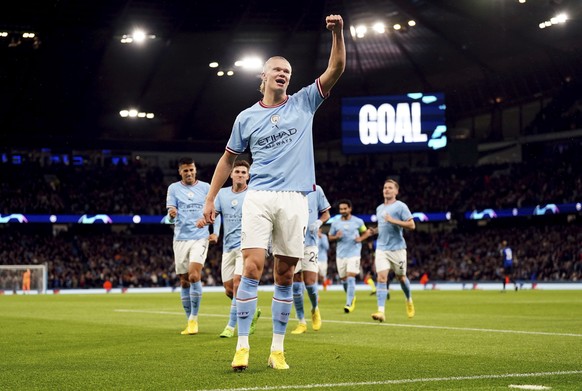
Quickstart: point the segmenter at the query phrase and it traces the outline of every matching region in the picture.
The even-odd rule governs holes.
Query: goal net
[[[46,265],[0,265],[0,293],[11,292],[14,294],[45,294],[47,290],[48,274]]]

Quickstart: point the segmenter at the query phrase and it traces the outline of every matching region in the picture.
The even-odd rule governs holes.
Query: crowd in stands
[[[408,246],[408,274],[411,281],[418,282],[423,274],[427,274],[431,281],[462,282],[479,282],[502,281],[502,263],[499,246],[502,240],[507,240],[514,252],[517,263],[515,276],[520,282],[579,281],[582,277],[582,225],[569,224],[557,226],[549,225],[539,225],[516,228],[477,228],[462,230],[431,232],[420,230],[405,233]],[[166,234],[132,234],[128,232],[92,233],[28,233],[6,227],[0,230],[0,260],[2,264],[48,264],[48,289],[66,289],[101,288],[107,280],[116,288],[147,287],[177,287],[179,283],[174,271],[171,230]],[[215,245],[210,247],[202,278],[203,284],[208,286],[221,285],[220,270],[221,245]],[[367,272],[373,271],[373,241],[369,240],[363,245],[360,281]],[[335,266],[335,252],[333,244],[330,250],[329,278],[337,284],[338,278]],[[261,283],[272,284],[273,260],[267,262]],[[13,282],[0,272],[0,290],[12,290]]]
[[[336,202],[344,197],[353,200],[353,214],[373,214],[377,205],[382,202],[382,185],[387,176],[394,178],[400,183],[399,199],[407,203],[412,212],[435,212],[450,211],[456,216],[474,209],[528,207],[550,203],[573,203],[582,201],[582,145],[565,143],[557,144],[549,156],[530,159],[525,163],[467,167],[411,167],[395,170],[388,163],[381,167],[368,159],[346,164],[320,163],[316,166],[317,179],[332,205],[332,215],[337,213]],[[172,234],[169,225],[166,234],[133,234],[129,226],[122,232],[82,234],[72,228],[69,232],[52,234],[29,234],[13,228],[14,224],[0,225],[0,264],[49,264],[49,288],[54,289],[101,287],[107,279],[116,287],[176,286],[177,282],[173,267]],[[22,213],[27,214],[165,214],[165,200],[168,183],[178,180],[176,171],[134,163],[86,165],[41,164],[35,161],[26,161],[19,165],[0,163],[0,214]],[[431,280],[454,281],[480,281],[499,280],[500,273],[499,243],[503,238],[513,246],[518,259],[518,277],[523,280],[579,280],[582,266],[582,231],[579,225],[565,223],[557,227],[537,223],[521,228],[472,229],[458,228],[450,232],[419,230],[405,235],[409,245],[409,277],[414,281],[426,272]],[[221,247],[211,246],[202,281],[208,285],[220,285],[220,265]],[[369,242],[362,253],[362,273],[372,270],[373,243]],[[198,165],[198,178],[209,182],[214,168]],[[272,263],[267,263],[262,283],[272,283]],[[334,278],[335,262],[330,262],[330,272]],[[0,284],[9,284],[0,277]]]
[[[555,151],[551,159],[540,159],[518,164],[505,164],[473,167],[409,168],[395,170],[389,167],[370,166],[365,160],[346,164],[328,163],[318,164],[316,168],[317,179],[332,204],[343,198],[352,199],[354,214],[372,214],[382,199],[381,189],[385,178],[389,176],[398,180],[401,188],[399,197],[415,212],[463,212],[488,208],[508,208],[534,206],[543,204],[577,202],[582,198],[582,176],[577,174],[582,166],[582,146]],[[165,201],[167,186],[179,177],[165,175],[159,167],[144,167],[138,164],[111,166],[78,166],[52,165],[41,167],[35,161],[20,165],[3,164],[0,173],[0,213],[47,214],[136,214],[159,215],[165,214]],[[204,174],[213,172],[213,167],[199,166],[199,179],[210,181]]]

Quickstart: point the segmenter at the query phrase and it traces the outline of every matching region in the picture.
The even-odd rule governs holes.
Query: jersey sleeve
[[[237,116],[235,120],[231,134],[228,142],[227,143],[226,150],[231,153],[238,155],[242,153],[247,149],[249,141],[248,137],[245,136],[244,127],[244,111]]]
[[[175,186],[171,185],[168,188],[167,192],[166,203],[166,208],[173,207],[177,207],[178,204],[175,192]]]

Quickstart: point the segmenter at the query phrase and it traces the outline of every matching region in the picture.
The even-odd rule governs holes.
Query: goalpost
[[[46,294],[48,283],[48,269],[46,264],[40,265],[0,265],[0,291],[3,292],[23,293],[34,294]],[[25,272],[30,269],[30,291],[26,292],[23,291],[23,285],[25,278]]]

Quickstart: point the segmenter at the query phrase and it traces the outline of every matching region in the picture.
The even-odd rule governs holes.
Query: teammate
[[[244,269],[237,295],[238,338],[235,356],[231,365],[234,370],[245,370],[248,366],[250,347],[248,338],[251,321],[257,305],[258,284],[264,268],[266,250],[271,236],[274,258],[274,272],[275,286],[272,303],[273,335],[268,365],[276,369],[288,369],[284,354],[284,337],[292,305],[292,283],[295,265],[303,255],[304,231],[307,227],[308,216],[306,194],[315,191],[315,178],[312,133],[313,115],[344,72],[346,58],[343,31],[343,19],[338,15],[326,16],[326,28],[331,31],[332,38],[331,51],[327,68],[316,81],[293,95],[286,94],[292,72],[291,64],[283,57],[272,57],[264,64],[260,88],[263,99],[237,116],[224,154],[218,162],[204,208],[206,223],[214,222],[214,200],[218,191],[227,179],[237,155],[249,148],[253,159],[249,188],[243,207],[241,244],[244,262]]]
[[[407,265],[407,258],[406,243],[403,236],[403,229],[413,230],[416,228],[411,212],[406,204],[396,199],[399,191],[399,185],[395,180],[387,179],[383,186],[383,194],[384,202],[377,207],[376,214],[378,221],[378,227],[369,229],[371,235],[379,235],[376,242],[375,265],[378,280],[377,293],[377,299],[378,311],[372,314],[372,318],[380,322],[385,321],[385,304],[387,296],[387,286],[389,271],[393,270],[406,297],[406,311],[409,318],[414,317],[415,311],[411,295],[410,283],[406,275]]]
[[[221,274],[226,294],[231,300],[230,315],[228,324],[220,335],[221,338],[233,338],[237,320],[236,311],[236,292],[240,283],[243,267],[242,253],[240,248],[241,240],[241,229],[242,207],[248,186],[250,164],[245,160],[236,160],[231,174],[232,186],[223,188],[218,193],[215,202],[215,208],[217,216],[215,221],[216,233],[220,231],[220,223],[223,222],[223,250],[221,266]],[[251,329],[250,334],[254,332],[256,321],[260,316],[261,310],[257,308]]]
[[[501,250],[500,250],[503,261],[503,269],[504,273],[503,278],[503,291],[507,290],[506,289],[506,284],[510,283],[510,282],[514,284],[515,291],[517,291],[518,287],[516,282],[513,277],[514,269],[513,253],[511,248],[508,245],[507,241],[503,240],[501,243]]]
[[[323,285],[324,291],[327,290],[328,281],[327,276],[328,265],[328,261],[329,241],[327,235],[322,231],[321,227],[318,231],[317,239],[318,255],[318,266],[319,282]]]
[[[303,292],[306,288],[312,307],[311,311],[312,317],[312,329],[316,331],[320,330],[322,321],[318,304],[319,299],[318,294],[318,255],[317,236],[322,224],[325,224],[330,217],[329,210],[331,207],[321,187],[317,184],[315,192],[309,193],[307,197],[309,212],[308,228],[305,235],[304,254],[300,262],[296,268],[293,285],[293,299],[299,324],[292,332],[292,334],[301,334],[306,332],[307,328],[304,313],[304,297]]]
[[[168,212],[169,221],[174,224],[174,234],[173,245],[176,273],[180,279],[182,304],[188,320],[187,327],[180,333],[184,335],[198,334],[198,315],[202,294],[201,271],[206,259],[209,243],[217,243],[217,237],[215,233],[209,235],[208,227],[198,228],[195,223],[201,218],[204,201],[209,189],[209,184],[197,179],[195,162],[190,158],[181,158],[178,163],[178,170],[181,180],[170,184],[167,191],[166,205]]]
[[[344,287],[346,294],[346,304],[344,308],[344,313],[350,313],[354,311],[356,302],[356,276],[360,274],[360,269],[362,242],[368,238],[370,234],[363,220],[356,216],[352,216],[352,202],[347,199],[343,199],[338,202],[339,211],[341,215],[340,219],[333,222],[328,235],[330,241],[337,241],[336,260],[338,273]]]

